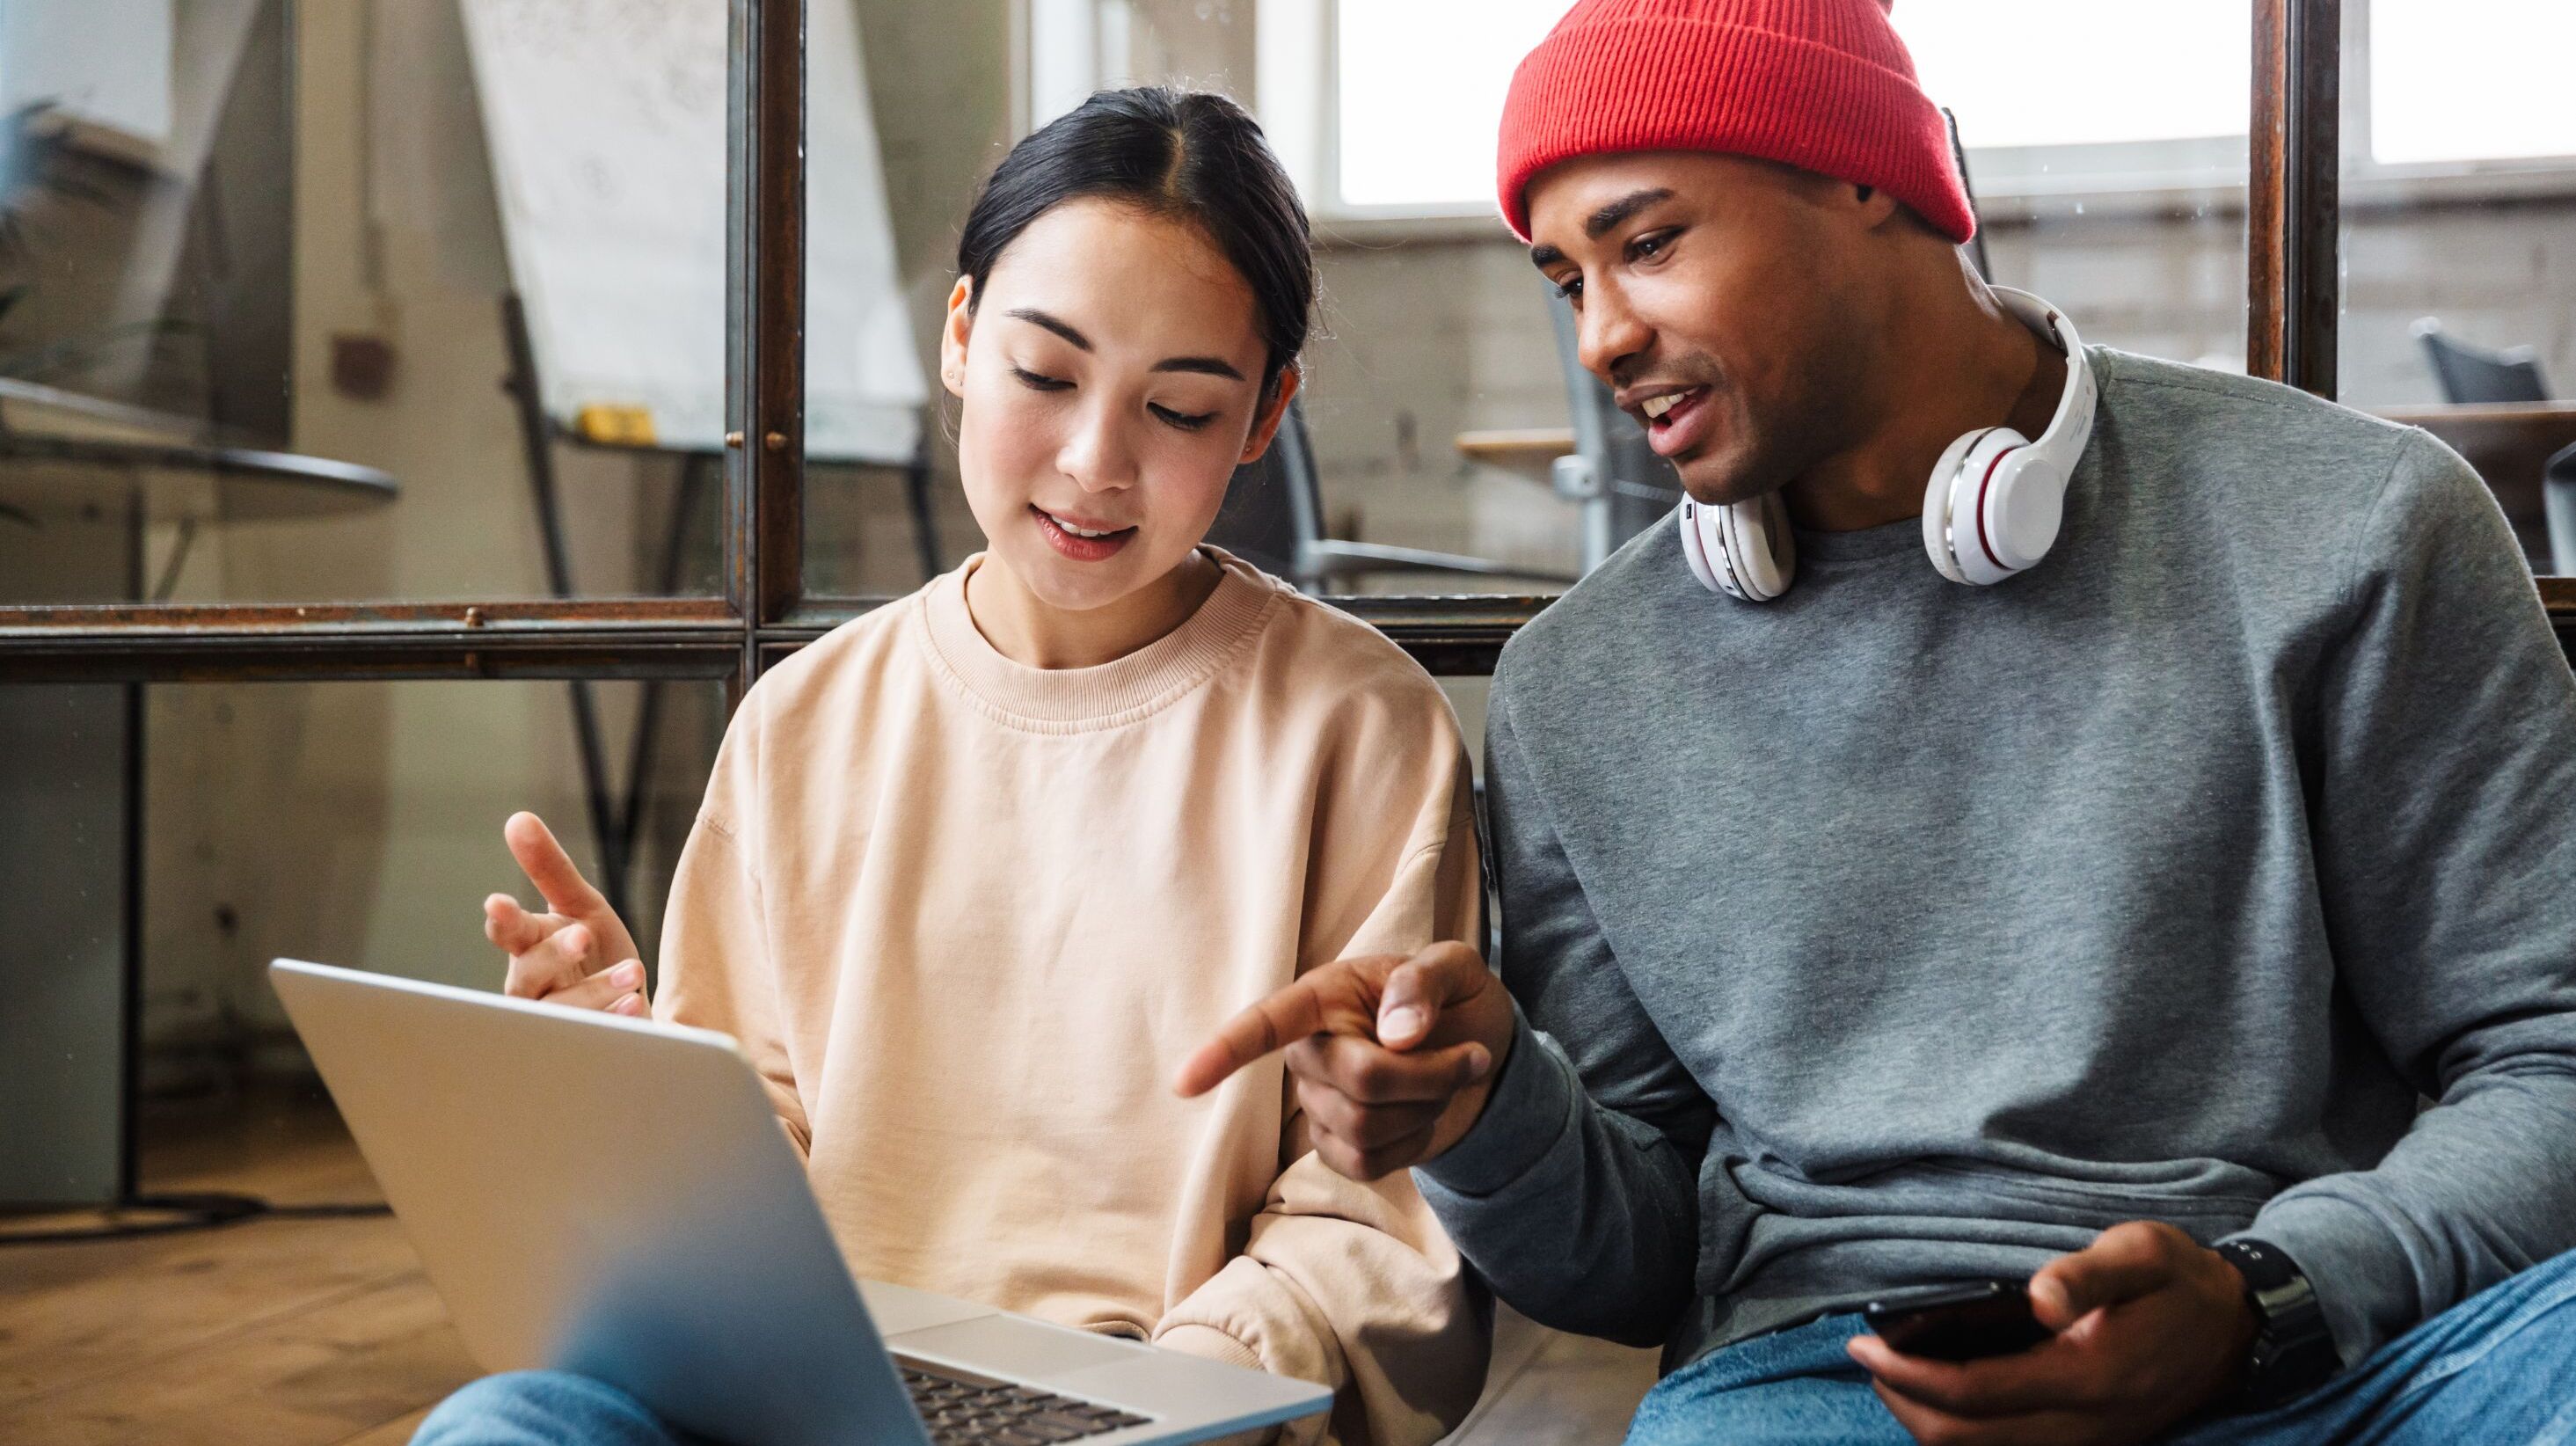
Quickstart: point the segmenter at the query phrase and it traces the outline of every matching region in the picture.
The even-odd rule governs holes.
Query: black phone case
[[[1900,1353],[1945,1361],[1965,1361],[2015,1353],[2039,1344],[2051,1334],[2033,1318],[2023,1286],[2009,1282],[1991,1281],[1956,1287],[1936,1287],[1871,1302],[1863,1311],[1866,1324]]]

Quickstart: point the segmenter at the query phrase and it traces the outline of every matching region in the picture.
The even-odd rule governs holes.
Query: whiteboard
[[[526,306],[543,408],[559,425],[576,430],[585,408],[643,409],[658,447],[717,449],[724,431],[728,0],[460,0],[514,283]],[[815,458],[900,463],[913,459],[927,393],[898,276],[882,171],[850,0],[813,0],[808,17],[807,450]]]

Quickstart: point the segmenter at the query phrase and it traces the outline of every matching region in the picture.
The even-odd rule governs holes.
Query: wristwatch
[[[2285,1252],[2265,1241],[2241,1237],[2222,1242],[2213,1248],[2243,1276],[2247,1299],[2259,1323],[2238,1405],[2241,1410],[2260,1411],[2288,1402],[2326,1382],[2340,1367],[2340,1360],[2311,1282]]]

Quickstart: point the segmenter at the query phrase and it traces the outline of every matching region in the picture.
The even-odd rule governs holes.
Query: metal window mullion
[[[2330,398],[2335,394],[2339,320],[2341,0],[2255,0],[2248,189],[2248,372]]]
[[[727,359],[726,586],[743,625],[741,686],[757,673],[759,626],[791,613],[801,595],[804,436],[805,0],[733,0],[728,133]]]

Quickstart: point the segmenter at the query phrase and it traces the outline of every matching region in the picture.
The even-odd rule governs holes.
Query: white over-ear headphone
[[[1996,426],[1961,436],[1944,451],[1925,491],[1922,521],[1925,547],[1936,569],[1956,583],[1991,586],[2033,566],[2046,554],[2059,533],[2067,483],[2089,441],[2099,393],[2079,336],[2066,314],[2033,294],[1996,287],[1993,292],[2008,311],[2065,351],[2067,383],[2048,427],[2034,443],[2009,427]],[[1776,490],[1745,503],[1708,507],[1686,498],[1677,511],[1677,524],[1691,570],[1704,586],[1742,600],[1765,602],[1784,594],[1795,575],[1794,549],[1784,502]]]

